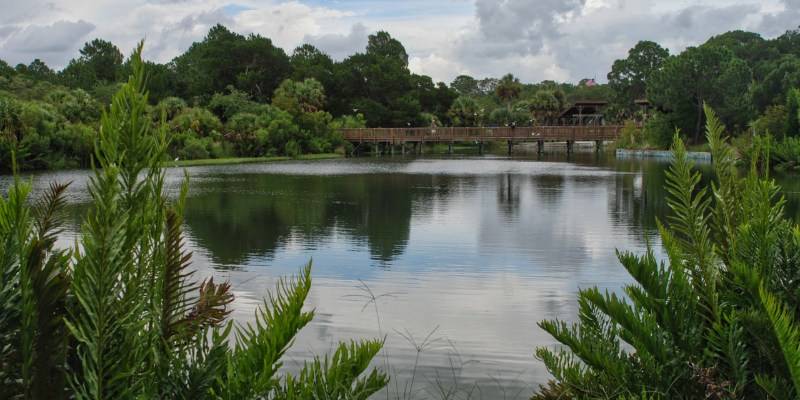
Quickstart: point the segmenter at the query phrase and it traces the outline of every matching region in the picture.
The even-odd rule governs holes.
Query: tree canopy
[[[681,117],[680,121],[691,123],[692,126],[685,125],[681,128],[692,130],[695,143],[699,142],[703,118],[703,108],[706,103],[718,110],[721,118],[730,123],[741,124],[746,123],[749,113],[749,104],[747,100],[748,87],[752,79],[752,72],[745,62],[734,55],[732,51],[722,47],[704,45],[697,47],[690,47],[680,54],[666,59],[661,69],[654,72],[647,81],[647,98],[652,104],[677,114]]]
[[[628,51],[628,58],[618,60],[614,62],[607,76],[609,86],[615,91],[617,103],[626,104],[631,111],[635,100],[646,98],[646,82],[649,76],[660,68],[669,55],[669,51],[652,41],[641,41]]]

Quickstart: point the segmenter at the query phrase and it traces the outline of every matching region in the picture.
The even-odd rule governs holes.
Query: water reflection
[[[642,252],[647,242],[659,246],[654,222],[668,213],[663,189],[665,163],[616,160],[594,152],[524,157],[379,158],[215,167],[188,168],[192,178],[185,216],[187,240],[199,278],[214,275],[231,281],[236,295],[234,318],[246,321],[278,277],[291,274],[313,257],[314,284],[308,304],[316,310],[316,319],[303,331],[289,354],[286,368],[297,370],[312,353],[326,353],[337,339],[386,337],[385,353],[396,376],[396,393],[408,390],[418,397],[436,397],[427,383],[441,378],[443,384],[479,385],[484,399],[516,393],[526,399],[532,388],[549,377],[532,355],[535,347],[555,344],[535,323],[548,318],[575,319],[577,290],[594,285],[616,291],[631,281],[616,259],[615,248]],[[69,192],[73,239],[86,205],[86,171],[36,175],[36,187],[46,187],[48,180],[75,180]],[[183,171],[170,169],[167,182],[175,194]],[[416,348],[430,333],[432,342],[418,360]],[[416,387],[405,388],[416,364]],[[0,177],[0,186],[7,187],[8,177]],[[368,287],[375,299],[365,296]]]

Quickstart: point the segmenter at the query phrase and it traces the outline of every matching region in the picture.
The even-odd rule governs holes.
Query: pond
[[[533,355],[536,346],[554,346],[556,342],[536,325],[540,320],[558,318],[572,322],[577,316],[577,290],[593,286],[616,291],[632,281],[616,259],[616,249],[643,253],[649,243],[661,254],[655,221],[668,213],[663,187],[665,162],[621,159],[591,151],[583,153],[514,156],[380,157],[186,168],[191,178],[185,216],[186,242],[199,278],[210,276],[231,282],[236,296],[233,319],[246,322],[279,277],[292,275],[313,258],[313,286],[306,306],[317,313],[312,323],[303,330],[286,356],[285,369],[296,371],[314,354],[324,354],[347,338],[387,338],[383,352],[374,363],[393,377],[389,390],[376,398],[441,398],[458,391],[458,397],[529,399],[532,390],[548,380],[548,373]],[[81,216],[87,205],[87,170],[34,174],[37,191],[52,181],[74,181],[69,190],[71,224],[61,241],[66,245],[75,241]],[[166,184],[176,195],[184,170],[170,167]],[[0,177],[4,191],[9,177]]]

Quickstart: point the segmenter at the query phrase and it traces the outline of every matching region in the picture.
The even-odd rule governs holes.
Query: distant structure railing
[[[407,128],[342,128],[341,132],[345,140],[356,143],[365,142],[411,143],[418,142],[455,142],[478,141],[496,141],[505,140],[517,142],[528,141],[598,141],[615,140],[620,136],[623,126],[612,126],[548,126],[526,127],[467,127]]]
[[[528,142],[536,142],[540,153],[544,151],[544,143],[556,141],[565,142],[568,153],[572,151],[573,144],[577,141],[595,141],[599,147],[603,141],[616,140],[621,134],[623,126],[611,126],[574,125],[568,126],[506,127],[440,127],[418,128],[413,127],[403,128],[344,128],[340,130],[344,139],[354,144],[356,153],[363,143],[374,143],[380,148],[387,148],[389,153],[394,152],[395,145],[401,145],[401,152],[405,153],[407,144],[413,146],[413,151],[422,153],[426,142],[444,142],[449,144],[449,152],[452,153],[453,143],[458,142],[473,142],[477,144],[479,153],[483,151],[483,143],[493,141],[506,141],[508,145],[508,153],[512,154],[515,143]]]

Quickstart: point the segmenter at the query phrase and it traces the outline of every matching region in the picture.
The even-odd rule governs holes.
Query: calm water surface
[[[291,275],[313,258],[313,286],[307,305],[317,311],[314,321],[302,331],[286,359],[286,369],[297,370],[312,353],[325,353],[346,338],[386,338],[384,353],[375,363],[395,377],[388,393],[376,397],[441,398],[444,391],[486,398],[527,398],[549,375],[533,356],[536,346],[554,346],[554,341],[535,324],[544,319],[575,320],[577,290],[595,285],[615,291],[632,281],[617,261],[615,249],[643,252],[649,241],[661,253],[654,219],[665,215],[663,163],[619,160],[590,152],[536,157],[367,158],[187,168],[192,180],[185,216],[186,240],[199,276],[231,280],[236,296],[234,318],[246,322],[278,277]],[[68,244],[75,240],[80,213],[87,207],[87,171],[68,171],[34,175],[37,188],[44,188],[49,181],[75,181],[70,188],[70,208],[75,216],[63,242]],[[183,170],[168,169],[168,185],[176,194]],[[8,177],[0,177],[2,187],[8,187]]]

